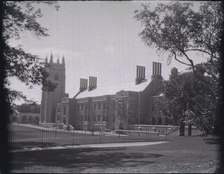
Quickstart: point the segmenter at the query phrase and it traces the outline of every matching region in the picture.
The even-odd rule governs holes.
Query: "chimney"
[[[53,56],[51,52],[50,59],[50,63],[53,63]]]
[[[153,66],[152,79],[154,79],[155,75],[157,78],[157,76],[161,77],[161,66],[162,64],[157,62],[153,62]]]
[[[142,66],[137,65],[136,74],[136,85],[141,83],[141,82],[145,81],[145,68],[146,67]]]
[[[89,86],[88,90],[90,91],[96,88],[97,86],[97,77],[95,77],[89,76]]]
[[[85,91],[83,90],[87,90],[88,79],[82,79],[81,77],[80,82],[80,92]]]

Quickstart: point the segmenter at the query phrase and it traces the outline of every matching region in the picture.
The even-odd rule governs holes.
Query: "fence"
[[[159,137],[157,133],[153,133],[149,131],[142,131],[142,132],[123,130],[117,134],[116,134],[112,132],[97,132],[91,133],[93,132],[77,131],[78,130],[67,131],[56,129],[38,129],[25,127],[17,125],[14,125],[12,129],[10,129],[9,134],[9,142],[12,146],[18,144],[27,145],[40,144],[63,145],[74,145],[88,144],[111,143],[134,142],[150,141],[154,141],[165,140],[165,137],[160,136]]]

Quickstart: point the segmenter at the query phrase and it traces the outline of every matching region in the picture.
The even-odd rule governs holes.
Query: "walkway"
[[[159,141],[157,142],[138,142],[120,143],[113,143],[97,144],[79,145],[60,146],[48,147],[39,147],[27,148],[15,150],[10,151],[12,152],[21,152],[32,151],[49,150],[69,149],[86,148],[104,148],[121,147],[132,147],[141,146],[156,145],[166,143],[170,141]]]

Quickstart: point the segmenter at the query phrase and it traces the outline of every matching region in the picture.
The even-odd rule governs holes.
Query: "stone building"
[[[56,109],[57,103],[59,103],[64,96],[65,98],[65,61],[63,56],[62,61],[62,63],[59,62],[59,59],[57,59],[57,62],[53,62],[53,56],[51,53],[50,60],[48,63],[48,59],[46,56],[46,61],[45,61],[47,72],[49,73],[48,80],[49,80],[53,83],[56,83],[57,85],[55,90],[53,91],[42,90],[41,107],[41,123],[55,123],[56,121]]]
[[[153,62],[153,65],[151,81],[149,79],[145,79],[145,67],[141,66],[137,66],[136,73],[136,77],[135,81],[128,83],[124,85],[120,84],[114,86],[106,87],[97,87],[97,78],[89,76],[89,79],[80,79],[80,90],[77,95],[70,99],[67,94],[66,96],[61,98],[61,101],[57,103],[57,107],[55,109],[57,117],[57,122],[61,122],[65,124],[70,124],[75,127],[75,129],[89,130],[116,129],[129,129],[132,124],[164,124],[164,115],[158,115],[158,113],[153,111],[154,104],[157,100],[155,96],[157,96],[161,94],[163,90],[163,86],[161,72],[161,63]]]
[[[13,112],[10,116],[10,122],[14,122],[26,124],[39,124],[40,118],[40,105],[36,104],[22,104],[20,105],[19,105],[14,108],[13,107]]]

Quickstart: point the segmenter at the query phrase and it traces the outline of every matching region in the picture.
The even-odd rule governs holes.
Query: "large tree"
[[[151,3],[142,5],[143,8],[135,11],[135,19],[141,22],[144,28],[142,32],[139,35],[147,46],[154,47],[156,48],[158,52],[164,52],[168,55],[167,59],[169,64],[173,58],[180,63],[188,66],[192,71],[195,78],[200,81],[201,85],[205,87],[209,90],[209,100],[203,97],[203,100],[213,101],[214,105],[218,103],[220,91],[219,80],[220,60],[221,54],[220,56],[221,49],[220,49],[222,29],[223,17],[221,2],[216,1],[216,2],[207,1],[200,3],[200,6],[197,10],[192,3],[186,2],[180,2],[158,3],[154,8]],[[198,53],[201,53],[205,60],[204,62],[199,65],[195,62],[198,62]],[[216,109],[210,107],[210,114],[214,116],[216,113]],[[198,117],[198,122],[199,126],[199,120],[206,119],[208,123],[210,117]],[[184,101],[176,101],[180,105],[184,105]],[[182,92],[186,92],[184,88],[179,91]],[[206,78],[202,75],[205,74]]]
[[[15,1],[6,1],[2,3],[3,5],[3,38],[5,41],[5,46],[3,51],[6,62],[5,71],[6,69],[6,77],[4,81],[8,89],[8,98],[11,105],[16,98],[22,98],[26,100],[26,96],[23,95],[21,91],[14,90],[10,89],[10,83],[8,79],[11,77],[15,77],[19,80],[24,83],[31,89],[34,85],[39,85],[43,84],[44,88],[54,89],[55,85],[46,80],[48,75],[44,68],[45,65],[41,58],[37,55],[24,51],[22,45],[12,46],[11,42],[14,41],[19,40],[21,35],[24,31],[28,31],[32,33],[37,37],[45,37],[49,36],[47,28],[42,27],[37,19],[43,16],[41,9],[38,5],[40,2],[37,1],[30,2],[28,1],[21,2]],[[50,5],[54,5],[57,10],[59,7],[56,2],[52,2],[42,1],[41,3],[44,3]]]
[[[188,123],[188,125],[196,125],[200,129],[206,133],[210,133],[213,129],[216,121],[215,117],[215,113],[217,101],[212,95],[212,91],[206,84],[201,81],[195,76],[194,76],[193,72],[186,72],[181,74],[174,68],[171,72],[170,79],[164,82],[164,92],[166,99],[165,105],[164,114],[168,115],[172,118],[173,124],[178,125],[184,124],[182,122]],[[201,73],[197,72],[202,78],[209,81],[212,77],[205,76]],[[196,67],[195,71],[199,71]]]
[[[198,58],[190,53],[195,52],[199,52],[204,54],[212,68],[207,67],[205,70],[208,74],[214,78],[217,78],[218,66],[217,62],[220,58],[220,43],[221,39],[222,27],[223,16],[221,6],[221,2],[213,2],[209,1],[207,2],[202,2],[198,10],[192,10],[193,3],[176,2],[172,2],[167,4],[159,3],[154,9],[150,4],[142,5],[143,9],[134,11],[136,12],[135,18],[140,21],[144,27],[143,31],[139,34],[142,39],[146,45],[155,47],[157,51],[161,51],[165,52],[169,54],[168,59],[169,60],[173,58],[179,62],[186,65],[191,66],[194,72],[195,66],[194,62]]]
[[[2,37],[0,41],[1,49],[2,49],[0,61],[1,68],[0,69],[0,82],[2,82],[0,85],[0,94],[1,98],[0,103],[1,114],[0,119],[1,124],[0,125],[1,138],[0,145],[0,163],[1,173],[9,173],[9,160],[10,160],[8,152],[9,148],[8,143],[7,125],[3,123],[8,123],[9,119],[8,115],[10,110],[10,104],[12,104],[15,98],[21,97],[25,99],[27,98],[19,91],[10,89],[9,77],[17,77],[21,81],[31,88],[35,85],[43,84],[44,90],[53,90],[56,86],[47,80],[48,73],[44,71],[44,66],[39,57],[30,53],[25,52],[22,46],[13,47],[10,43],[12,40],[16,40],[20,39],[21,33],[25,31],[30,31],[36,36],[40,37],[44,37],[48,36],[47,29],[43,27],[38,23],[37,19],[42,17],[41,9],[34,5],[35,4],[41,3],[37,1],[35,2],[23,1],[25,2],[11,1],[4,1],[0,3],[0,13],[2,21],[1,25]],[[44,1],[43,3],[54,5],[57,10],[59,6],[54,2],[48,2]]]

